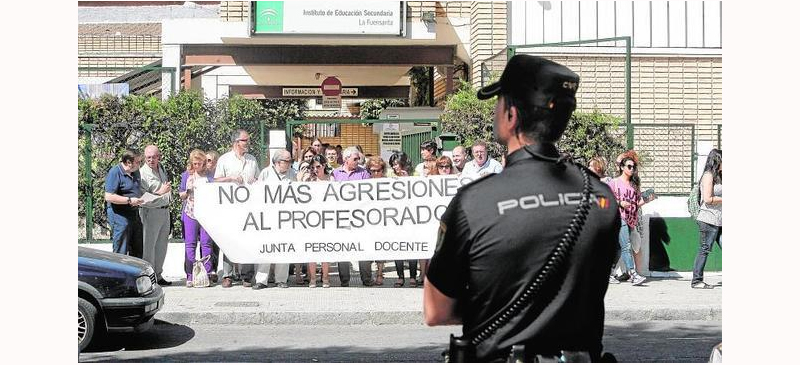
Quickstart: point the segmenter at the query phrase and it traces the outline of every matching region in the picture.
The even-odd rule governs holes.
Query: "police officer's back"
[[[509,148],[506,166],[502,173],[485,177],[461,188],[443,216],[438,247],[430,263],[424,293],[425,320],[430,325],[463,323],[466,337],[473,337],[519,296],[533,280],[565,233],[580,203],[584,187],[584,176],[578,166],[562,160],[554,144],[559,139],[574,108],[578,77],[566,67],[538,57],[519,55],[510,60],[499,82],[480,90],[478,96],[485,99],[499,94],[495,113],[494,136]],[[549,281],[529,305],[475,349],[478,360],[488,361],[506,357],[511,345],[524,344],[528,354],[557,354],[561,350],[588,351],[596,361],[601,353],[604,313],[603,300],[608,284],[608,275],[618,247],[617,240],[619,215],[612,193],[595,175],[588,173],[593,195],[587,219],[566,261],[566,274]]]

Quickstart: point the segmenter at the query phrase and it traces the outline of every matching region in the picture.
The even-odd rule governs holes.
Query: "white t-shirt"
[[[502,165],[497,161],[493,159],[489,158],[482,166],[478,166],[475,160],[468,161],[465,165],[462,172],[462,176],[470,177],[476,179],[492,173],[500,173],[503,169]]]
[[[290,167],[284,175],[279,174],[274,166],[270,166],[263,169],[258,177],[258,181],[296,181],[296,171]]]
[[[427,171],[425,168],[425,164],[426,163],[422,162],[417,165],[416,166],[414,170],[414,176],[419,176],[426,177],[427,175]]]
[[[258,163],[255,157],[247,153],[244,154],[243,159],[238,158],[232,150],[220,156],[215,171],[214,178],[242,176],[244,183],[248,184],[255,181],[260,171],[259,170]]]

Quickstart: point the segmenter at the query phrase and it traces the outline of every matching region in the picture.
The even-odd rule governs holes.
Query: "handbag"
[[[194,262],[192,272],[193,272],[192,283],[193,287],[210,287],[210,282],[207,271],[205,268],[205,263],[210,259],[210,255],[208,255]]]
[[[696,219],[699,213],[700,207],[700,180],[698,183],[693,186],[690,192],[689,196],[687,200],[687,205],[688,211],[690,215],[693,219]]]
[[[587,170],[584,166],[577,165],[583,176],[583,188],[581,201],[571,221],[567,230],[549,256],[544,266],[537,274],[522,294],[514,300],[512,305],[507,306],[505,310],[497,314],[489,325],[479,330],[472,331],[478,335],[457,337],[451,334],[448,349],[442,354],[445,362],[476,362],[476,347],[495,333],[530,304],[534,297],[538,296],[546,283],[557,283],[557,287],[552,290],[548,290],[549,295],[544,298],[538,298],[548,305],[555,297],[560,290],[567,270],[567,264],[569,256],[582,230],[591,206],[590,198],[593,191]],[[522,362],[524,355],[524,348],[516,344],[512,349],[509,359],[510,362]],[[540,310],[544,311],[547,305],[542,305]]]

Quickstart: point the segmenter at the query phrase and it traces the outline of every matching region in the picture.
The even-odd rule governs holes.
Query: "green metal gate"
[[[411,134],[402,136],[402,151],[406,153],[410,158],[412,162],[412,167],[422,162],[422,159],[420,151],[420,145],[426,141],[432,140],[439,134],[435,131],[431,131],[429,132],[424,132]]]

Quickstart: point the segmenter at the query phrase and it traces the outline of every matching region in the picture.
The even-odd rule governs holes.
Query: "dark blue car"
[[[140,332],[148,330],[153,324],[155,315],[164,304],[164,292],[156,282],[156,277],[152,266],[146,261],[129,256],[79,246],[78,269],[78,320],[79,352],[87,347],[97,331],[120,332]]]

